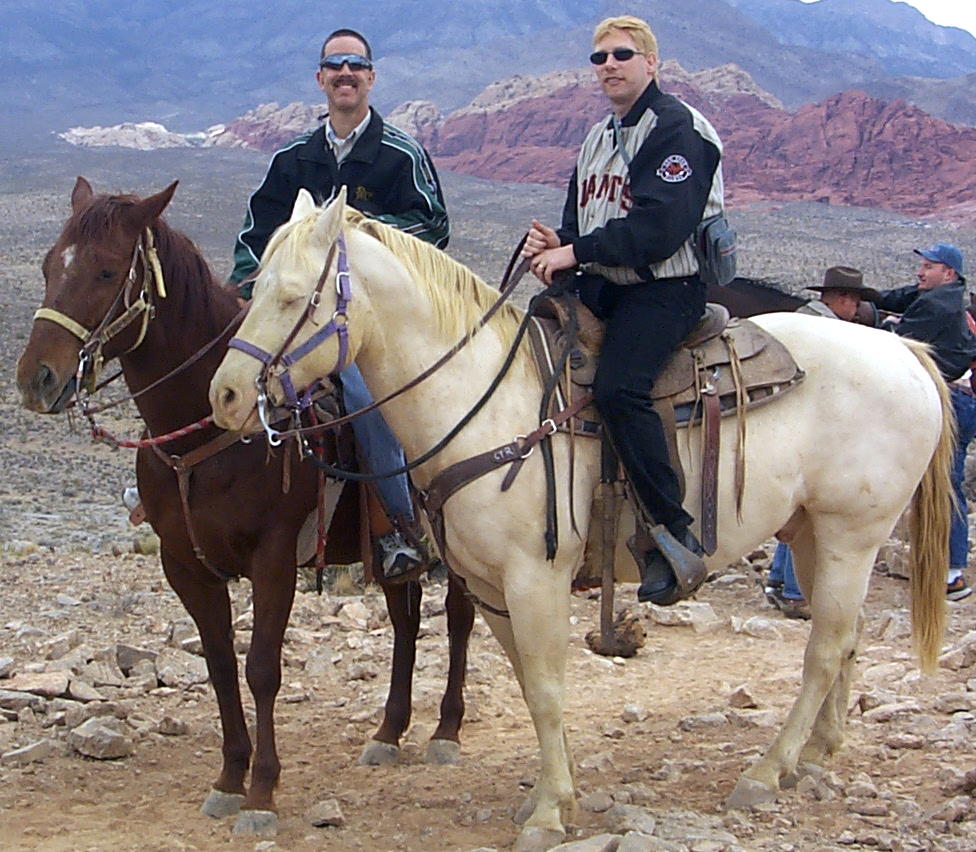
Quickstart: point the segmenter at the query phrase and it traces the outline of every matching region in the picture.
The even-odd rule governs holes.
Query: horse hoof
[[[534,827],[527,827],[522,830],[513,848],[514,852],[545,852],[561,844],[566,836],[564,831]]]
[[[274,811],[254,810],[243,810],[239,813],[233,829],[233,834],[245,834],[263,837],[273,837],[277,835],[278,819],[277,815]]]
[[[726,803],[727,809],[749,809],[761,804],[774,801],[778,794],[778,790],[774,790],[758,781],[743,777],[738,782]]]
[[[215,819],[238,814],[245,795],[227,793],[213,788],[200,808],[202,813]]]
[[[429,764],[444,765],[455,764],[460,761],[460,747],[459,743],[449,740],[443,739],[431,739],[428,744],[425,756],[425,762]]]
[[[400,750],[398,746],[376,740],[372,740],[366,744],[357,762],[360,766],[389,766],[397,763]]]

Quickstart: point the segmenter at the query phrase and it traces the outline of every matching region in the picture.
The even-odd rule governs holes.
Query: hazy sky
[[[920,11],[930,20],[937,24],[962,28],[976,35],[976,3],[971,0],[908,0],[909,3]]]
[[[976,35],[976,2],[972,0],[896,0],[896,2],[907,2],[916,8],[931,21],[939,25],[959,27]],[[804,2],[819,2],[819,0],[804,0]]]

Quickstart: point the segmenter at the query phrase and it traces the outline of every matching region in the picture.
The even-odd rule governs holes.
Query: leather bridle
[[[144,340],[149,322],[154,313],[154,291],[161,299],[166,297],[165,283],[151,228],[147,227],[136,242],[126,280],[101,321],[95,329],[89,330],[71,317],[53,308],[41,307],[36,310],[33,318],[51,321],[65,329],[81,341],[82,347],[78,355],[78,366],[75,378],[75,392],[83,388],[90,393],[94,391],[104,363],[103,347],[135,321],[142,319],[136,342],[121,354],[127,354],[138,348]],[[137,269],[141,260],[143,271],[138,297],[133,301],[131,297],[138,283]],[[110,319],[123,303],[126,308],[117,318]]]
[[[285,395],[284,404],[296,418],[311,405],[315,386],[310,386],[299,397],[289,373],[292,367],[335,334],[338,338],[338,354],[336,364],[329,374],[337,373],[345,367],[348,354],[348,322],[347,311],[351,296],[351,282],[344,236],[341,231],[330,248],[320,276],[305,309],[277,351],[273,354],[242,338],[233,337],[227,346],[256,358],[263,366],[254,382],[258,390],[257,407],[258,415],[272,447],[281,443],[281,433],[272,428],[268,411],[268,382],[273,376],[279,380]],[[315,317],[336,254],[335,290],[337,294],[336,307],[328,323],[320,328],[305,341],[292,350],[287,351],[307,321],[317,326]]]

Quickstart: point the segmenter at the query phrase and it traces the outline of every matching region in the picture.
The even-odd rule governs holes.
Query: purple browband
[[[236,349],[259,360],[264,366],[258,378],[259,387],[265,385],[272,369],[278,362],[285,368],[278,376],[284,390],[286,406],[296,411],[302,411],[310,405],[312,392],[311,386],[299,398],[289,375],[288,369],[334,334],[339,336],[339,352],[336,365],[330,373],[337,373],[344,368],[348,352],[347,308],[351,297],[351,282],[344,238],[341,231],[337,238],[338,254],[337,258],[336,289],[337,295],[336,308],[329,322],[288,354],[280,352],[273,355],[248,341],[234,336],[229,342],[227,347]],[[320,295],[317,289],[310,298],[309,305],[300,323],[311,317],[318,305]]]

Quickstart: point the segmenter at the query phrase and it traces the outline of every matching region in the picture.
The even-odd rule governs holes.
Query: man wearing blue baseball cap
[[[972,593],[963,573],[968,564],[968,525],[965,495],[963,491],[964,466],[968,445],[976,434],[976,381],[971,374],[969,388],[957,383],[976,360],[976,336],[970,330],[966,317],[967,299],[962,251],[954,245],[940,242],[914,252],[922,258],[916,276],[917,284],[881,293],[874,302],[879,309],[902,314],[892,328],[897,334],[928,343],[932,348],[931,352],[943,376],[949,384],[957,425],[957,443],[952,475],[953,486],[958,500],[951,527],[949,569],[947,579],[947,598],[959,601]]]

